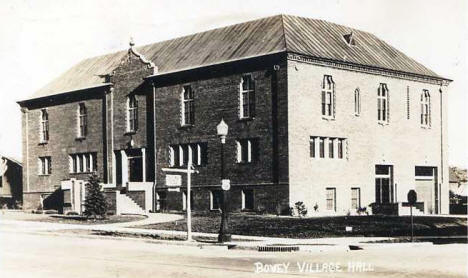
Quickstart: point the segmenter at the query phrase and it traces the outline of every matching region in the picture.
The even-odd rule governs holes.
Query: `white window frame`
[[[183,211],[187,210],[187,193],[184,191],[182,191],[182,209]]]
[[[49,140],[49,117],[47,109],[41,109],[40,118],[39,117],[40,125],[40,129],[39,127],[40,132],[39,137],[40,135],[40,142],[43,143],[47,143]]]
[[[186,85],[182,87],[181,98],[181,126],[189,126],[194,125],[195,117],[193,109],[194,109],[194,94],[195,94],[191,86],[190,85]],[[191,93],[191,98],[185,98],[185,93],[187,89],[190,89]],[[187,121],[186,116],[186,111],[187,107],[191,109],[188,113],[188,119],[190,122]]]
[[[240,82],[239,87],[239,118],[242,119],[249,119],[255,117],[255,82],[252,76],[253,75],[247,74],[249,75],[243,75]],[[247,88],[244,90],[243,86],[245,81],[247,78],[252,86]],[[245,113],[244,108],[245,105],[247,108],[247,113]],[[247,103],[244,103],[246,99]]]
[[[324,75],[322,83],[321,100],[321,114],[323,118],[328,119],[334,119],[335,117],[335,83],[331,75]]]
[[[127,126],[127,132],[136,132],[138,129],[138,101],[136,95],[129,95],[127,98]]]
[[[77,113],[77,124],[78,138],[83,138],[87,136],[87,111],[86,107],[84,103],[79,103]]]
[[[237,163],[251,163],[253,162],[252,149],[252,144],[254,139],[242,139],[240,140],[236,140],[237,150]],[[246,158],[248,159],[244,160],[242,158],[243,144],[247,144],[247,151]]]
[[[314,136],[310,136],[309,143],[309,156],[312,158],[317,158],[317,141],[319,137]]]
[[[45,156],[43,157],[39,157],[38,160],[38,175],[47,176],[45,175],[50,175],[52,171],[51,166],[51,157],[49,156]]]
[[[352,187],[351,190],[351,208],[354,209],[359,209],[361,206],[361,189],[358,187]],[[355,199],[356,199],[356,207],[353,207],[353,201],[354,197],[353,195],[355,191],[357,195]]]
[[[427,128],[431,126],[431,100],[429,91],[424,89],[421,94],[420,98],[421,108],[420,123],[422,127],[426,127]]]
[[[360,116],[361,112],[361,102],[360,89],[358,88],[356,88],[354,92],[354,102],[355,100],[354,106],[354,110],[355,116]]]
[[[384,83],[380,83],[378,90],[377,99],[377,115],[378,123],[384,124],[388,124],[389,122],[389,118],[390,114],[389,109],[389,91],[387,85]]]
[[[337,205],[336,198],[337,198],[336,193],[336,187],[327,187],[326,190],[326,203],[325,207],[327,211],[332,211],[336,212],[337,210],[336,203]],[[331,200],[333,201],[333,203],[331,210],[328,205],[328,201]],[[333,194],[333,198],[331,199],[329,199],[329,192],[330,190]]]
[[[96,171],[97,171],[97,154],[95,153],[78,153],[74,154],[70,154],[69,157],[70,170],[69,173],[73,174],[88,173],[92,173]],[[75,168],[75,163],[76,165],[76,171]],[[88,165],[89,163],[89,167],[88,169]]]

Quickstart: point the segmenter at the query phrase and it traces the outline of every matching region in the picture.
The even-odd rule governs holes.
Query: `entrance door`
[[[439,193],[437,181],[437,167],[417,166],[415,168],[415,189],[418,195],[418,202],[424,202],[424,213],[429,214],[439,214]]]
[[[394,202],[393,181],[392,183],[393,177],[392,178],[393,172],[392,166],[388,165],[375,165],[375,195],[376,193],[375,199],[376,203],[383,204],[388,204]]]

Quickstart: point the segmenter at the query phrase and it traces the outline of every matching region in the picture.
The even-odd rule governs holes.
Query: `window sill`
[[[48,144],[48,141],[42,141],[37,144],[39,145],[44,145]]]
[[[127,131],[123,134],[126,135],[132,135],[136,134],[136,131]]]
[[[360,114],[355,113],[354,116],[356,117],[360,117]]]
[[[389,122],[386,122],[378,121],[378,125],[385,126],[389,125]]]
[[[256,118],[254,117],[242,117],[237,120],[240,122],[247,122],[252,121]]]
[[[190,128],[194,126],[194,124],[183,124],[185,125],[181,125],[180,128]]]
[[[49,174],[38,174],[38,176],[42,177],[46,177],[51,175]]]
[[[86,139],[86,137],[76,137],[75,140],[78,141],[82,141]]]
[[[431,126],[421,125],[421,128],[424,129],[431,129]]]
[[[236,162],[236,164],[241,165],[251,165],[255,163],[255,161],[250,161],[252,162]]]
[[[323,116],[322,114],[322,119],[328,121],[335,121],[335,117],[329,116]]]

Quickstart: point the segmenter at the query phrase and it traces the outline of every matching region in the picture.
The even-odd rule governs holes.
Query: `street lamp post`
[[[230,185],[229,180],[225,179],[224,170],[224,146],[228,132],[228,126],[223,119],[217,126],[217,134],[221,141],[221,180],[223,192],[222,213],[221,224],[218,237],[218,242],[227,242],[231,241],[231,236],[229,230],[229,221],[230,199],[229,193]]]

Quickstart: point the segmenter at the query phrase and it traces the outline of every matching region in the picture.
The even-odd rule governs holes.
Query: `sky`
[[[279,14],[289,14],[325,20],[370,32],[442,76],[454,80],[449,87],[448,121],[449,165],[468,167],[467,100],[466,83],[468,76],[467,56],[468,26],[468,9],[466,0],[347,0],[313,0],[301,1],[297,0],[279,1],[274,0],[184,1],[146,0],[132,1],[82,0],[78,1],[64,0],[1,0],[0,8],[0,153],[21,159],[21,113],[16,101],[25,99],[82,59],[128,48],[129,38],[133,37],[136,45],[142,45],[258,18]]]

